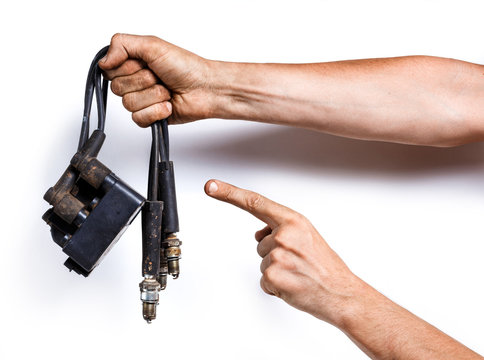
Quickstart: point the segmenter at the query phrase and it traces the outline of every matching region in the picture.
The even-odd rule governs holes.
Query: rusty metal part
[[[160,262],[160,270],[157,279],[161,286],[161,290],[163,290],[166,288],[167,284],[168,269],[168,265],[166,259],[161,254]],[[160,253],[163,254],[163,251],[160,251]]]
[[[62,219],[68,223],[73,223],[74,220],[85,207],[85,205],[71,193],[72,190],[75,186],[77,175],[75,168],[71,166],[69,166],[54,186],[48,189],[44,196],[44,198],[49,204],[53,206],[53,211]]]
[[[172,259],[168,261],[168,273],[172,275],[173,279],[177,279],[179,276],[180,272],[179,259]]]
[[[179,277],[180,272],[180,268],[179,261],[181,258],[181,251],[180,247],[182,243],[177,237],[175,233],[170,233],[162,243],[163,252],[163,256],[166,260],[168,268],[168,274],[172,275],[173,278],[176,279]]]
[[[150,323],[153,321],[152,320],[156,319],[156,308],[157,304],[151,303],[143,302],[142,306],[144,307],[142,308],[143,314],[143,318],[148,322],[146,323]]]
[[[156,307],[159,302],[159,293],[161,289],[160,285],[154,276],[147,275],[139,285],[140,289],[140,298],[142,302],[143,306],[142,308],[143,312],[143,318],[149,323],[156,318]]]

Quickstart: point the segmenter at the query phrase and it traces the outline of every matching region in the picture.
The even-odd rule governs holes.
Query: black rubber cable
[[[104,104],[107,103],[107,95],[105,99],[103,92],[102,83],[103,82],[102,78],[102,74],[100,68],[96,66],[94,74],[96,99],[98,115],[98,130],[104,132],[105,126],[105,119],[106,113]]]
[[[158,123],[156,123],[151,126],[152,134],[152,144],[151,149],[149,170],[148,183],[148,201],[157,201],[158,199],[159,160],[160,147]]]
[[[96,101],[98,116],[98,122],[97,129],[104,133],[107,103],[108,85],[109,83],[107,79],[103,79],[102,72],[98,65],[99,60],[106,55],[110,46],[106,46],[97,53],[91,64],[88,74],[84,99],[84,109],[79,142],[78,151],[84,146],[89,136],[90,115],[92,107],[92,103],[94,95],[96,96]],[[153,201],[158,201],[159,175],[160,162],[169,162],[169,152],[168,127],[167,120],[163,119],[151,125],[152,133],[152,142],[150,158],[148,185],[148,200]]]
[[[162,123],[167,120],[159,120],[151,126],[155,126],[157,130],[159,139],[159,146],[160,160],[163,162],[168,162],[169,160],[167,152],[166,142],[165,133],[162,129],[163,128]]]
[[[161,119],[162,131],[165,144],[166,154],[167,161],[169,161],[169,140],[168,127],[168,123],[167,119],[163,119],[162,121]]]
[[[98,117],[98,129],[104,132],[105,116],[105,112],[107,101],[107,80],[102,80],[102,74],[100,68],[98,67],[98,63],[101,58],[105,56],[110,46],[106,46],[98,52],[91,63],[86,82],[86,87],[84,99],[84,109],[80,136],[79,140],[78,151],[85,145],[89,135],[89,126],[92,103],[94,93],[96,93]]]

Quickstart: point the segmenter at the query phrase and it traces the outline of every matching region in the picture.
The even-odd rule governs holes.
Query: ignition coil
[[[142,216],[142,272],[143,280],[139,285],[141,294],[143,317],[148,323],[156,318],[156,307],[158,303],[160,290],[165,289],[168,275],[178,278],[181,241],[175,236],[179,230],[173,164],[169,159],[169,144],[168,125],[166,119],[155,122],[151,127],[152,137],[148,185],[148,195],[146,199],[125,183],[96,158],[106,137],[104,132],[106,112],[108,81],[102,77],[98,62],[108,51],[108,46],[97,53],[92,62],[89,70],[86,84],[81,132],[77,152],[72,158],[69,165],[56,184],[45,193],[44,198],[52,207],[43,215],[43,219],[51,228],[52,239],[69,256],[64,265],[70,270],[87,277],[109,251],[141,210]],[[98,128],[89,136],[90,115],[94,93],[96,98],[98,121]]]

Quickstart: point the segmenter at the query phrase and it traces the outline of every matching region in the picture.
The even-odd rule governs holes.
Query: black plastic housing
[[[144,200],[142,196],[138,194],[125,183],[113,174],[109,174],[105,181],[106,187],[102,190],[106,191],[97,205],[79,228],[73,235],[63,248],[63,252],[69,256],[68,260],[65,264],[68,268],[84,275],[84,271],[90,272],[95,268],[114,245],[134,219],[139,212]],[[81,268],[68,266],[73,262]]]
[[[139,212],[145,200],[144,198],[120,179],[96,158],[105,136],[102,132],[95,130],[83,148],[74,155],[69,166],[54,187],[50,188],[46,193],[43,198],[54,206],[44,214],[43,218],[51,228],[52,237],[69,257],[65,264],[69,269],[86,276],[94,269],[117,241]]]

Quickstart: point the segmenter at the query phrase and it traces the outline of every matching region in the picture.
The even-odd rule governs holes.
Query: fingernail
[[[167,109],[167,110],[171,112],[172,110],[172,106],[171,102],[168,101],[166,105]]]
[[[208,193],[211,194],[215,193],[218,189],[218,187],[216,183],[215,182],[211,182],[208,188]]]
[[[104,63],[107,61],[107,55],[106,55],[100,60],[99,61],[99,62]]]

